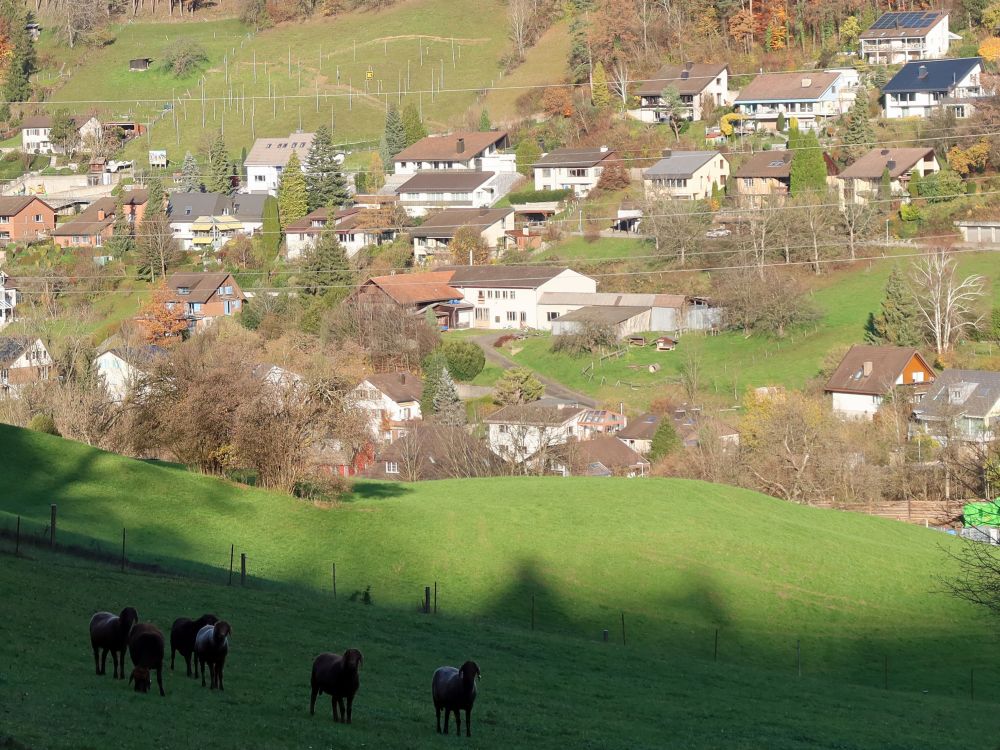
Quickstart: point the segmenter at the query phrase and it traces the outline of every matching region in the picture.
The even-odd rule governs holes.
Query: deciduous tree
[[[182,340],[182,335],[187,329],[187,323],[182,305],[178,303],[171,305],[172,292],[166,287],[164,280],[154,289],[151,297],[140,309],[137,320],[147,342],[160,346],[167,347],[172,346]]]
[[[913,264],[910,277],[914,300],[925,335],[939,356],[948,352],[956,340],[962,335],[977,328],[984,316],[976,308],[984,294],[985,280],[983,276],[973,274],[960,281],[956,275],[956,261],[942,249]]]

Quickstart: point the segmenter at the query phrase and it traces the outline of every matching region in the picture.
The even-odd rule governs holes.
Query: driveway
[[[534,374],[545,386],[545,395],[557,398],[573,401],[585,407],[596,408],[598,404],[593,398],[582,393],[568,388],[564,385],[533,369]],[[492,346],[496,340],[507,333],[490,332],[479,336],[469,337],[483,349],[487,361],[505,369],[524,366],[508,356],[501,350]]]

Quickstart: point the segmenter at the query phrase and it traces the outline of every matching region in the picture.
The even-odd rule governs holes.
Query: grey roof
[[[636,92],[637,96],[660,96],[664,88],[673,87],[680,95],[692,95],[699,94],[728,68],[728,64],[703,64],[667,65],[660,69],[652,79],[641,82]]]
[[[906,64],[882,89],[883,93],[938,91],[949,92],[977,66],[983,67],[983,60],[979,57],[966,58],[912,61]]]
[[[626,306],[610,307],[586,306],[562,315],[558,318],[558,322],[569,322],[592,323],[604,325],[616,325],[649,311],[650,307],[630,307]]]
[[[557,426],[565,423],[584,413],[585,409],[578,407],[562,407],[541,405],[537,403],[529,403],[527,404],[517,404],[505,406],[493,413],[484,420],[486,424],[512,424],[528,426]]]
[[[590,168],[616,154],[613,150],[603,147],[579,148],[560,148],[546,154],[531,166],[536,167]]]
[[[420,378],[410,372],[401,371],[371,375],[365,380],[381,392],[397,403],[404,403],[420,401],[423,390],[422,382]]]
[[[293,152],[297,153],[301,163],[307,161],[315,135],[314,133],[298,132],[284,138],[257,138],[250,150],[244,162],[245,166],[267,166],[284,167]]]
[[[634,420],[630,420],[626,427],[617,433],[617,437],[623,439],[646,440],[652,440],[659,425],[662,418],[659,414],[648,413],[642,415]]]
[[[498,222],[502,221],[515,211],[511,208],[476,208],[466,209],[457,208],[443,210],[429,217],[419,226],[408,230],[409,234],[414,237],[427,238],[452,238],[458,230],[464,227],[472,227],[482,232]]]
[[[17,336],[5,336],[0,338],[0,365],[8,365],[16,361],[27,348],[37,341],[37,337]]]
[[[456,266],[443,269],[451,272],[451,277],[448,283],[454,287],[497,287],[534,289],[546,283],[565,271],[570,270],[566,267],[490,266]]]
[[[232,206],[231,215],[242,221],[251,221],[262,220],[264,211],[265,204],[270,196],[266,194],[250,194],[240,193],[232,196],[231,201]]]
[[[690,178],[699,169],[715,157],[725,158],[717,151],[675,151],[668,157],[663,158],[643,173],[643,178]]]
[[[201,216],[209,216],[222,215],[229,205],[229,198],[221,193],[207,192],[177,192],[169,194],[167,213],[172,222],[188,220],[192,222]]]
[[[917,415],[933,419],[959,415],[981,418],[1000,408],[1000,372],[993,371],[949,369],[940,373],[923,399],[914,409]]]
[[[395,192],[399,195],[415,192],[436,192],[443,191],[464,192],[474,190],[487,182],[494,177],[495,172],[486,172],[458,169],[436,170],[418,172],[412,177],[398,187]]]

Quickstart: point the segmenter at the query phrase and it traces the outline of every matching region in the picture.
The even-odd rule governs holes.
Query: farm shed
[[[1000,243],[1000,220],[983,220],[969,219],[956,221],[955,225],[961,233],[964,242],[979,244],[995,244]]]
[[[137,58],[129,60],[129,70],[132,72],[140,72],[148,70],[151,64],[152,58]]]
[[[587,324],[610,327],[619,339],[643,331],[650,330],[651,310],[646,307],[607,307],[587,306],[570,312],[552,321],[552,335],[567,335],[580,332]]]

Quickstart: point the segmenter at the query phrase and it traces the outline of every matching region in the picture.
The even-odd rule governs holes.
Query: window
[[[190,290],[188,287],[184,287],[182,286],[177,289],[178,294],[182,295],[186,295],[190,294]]]
[[[752,178],[743,178],[742,183],[743,181],[743,186],[748,188],[753,186],[754,179]]]
[[[478,321],[489,321],[489,310],[484,308],[475,308],[475,319]]]
[[[43,215],[39,214],[35,214],[37,215],[34,215],[33,219],[35,223],[43,223]]]
[[[922,383],[924,380],[924,371],[915,371],[913,374],[913,383]]]
[[[544,168],[540,170],[541,172],[541,176],[544,178],[549,178],[551,175],[551,169],[549,168]]]
[[[909,102],[915,102],[915,93],[913,92],[895,93],[895,100],[900,103]]]
[[[229,295],[229,296],[233,295],[233,287],[230,285],[226,285],[223,289],[223,294],[225,295]]]
[[[184,214],[187,215],[191,215],[192,211],[192,207],[188,206],[185,209]]]
[[[10,216],[0,216],[0,223],[4,224],[9,223],[10,223]]]
[[[399,469],[398,462],[390,461],[385,461],[385,472],[388,474],[400,474]]]
[[[517,319],[517,315],[516,311],[509,311],[506,313],[507,321],[510,322],[516,322]]]
[[[584,168],[572,168],[568,170],[568,175],[571,177],[583,178],[588,176],[588,170]]]
[[[262,174],[258,174],[254,176],[255,183],[256,182],[264,182],[266,181],[266,177]]]
[[[401,417],[403,421],[411,419],[411,407],[405,407],[401,409]]]
[[[520,322],[525,324],[526,320],[526,312],[521,310],[520,315]]]
[[[550,321],[556,320],[558,317],[558,313],[553,311],[549,311],[548,313],[547,311],[547,320]]]

